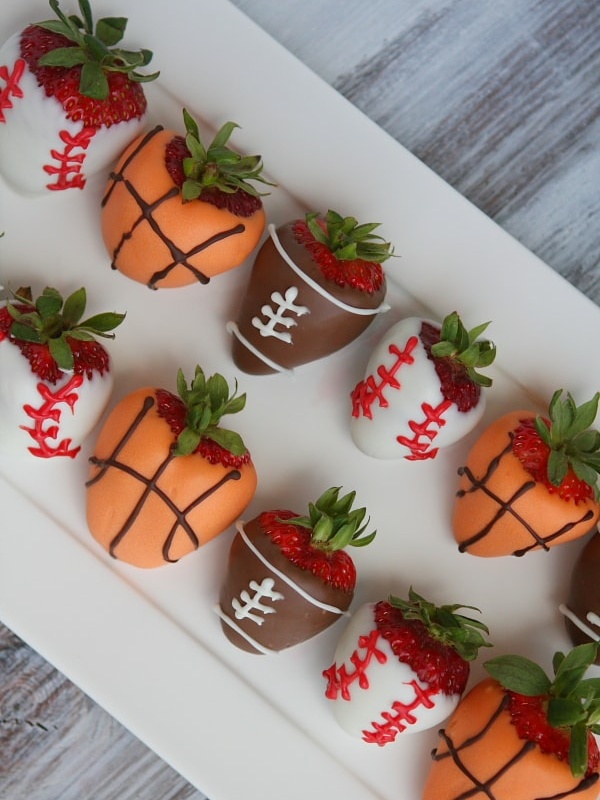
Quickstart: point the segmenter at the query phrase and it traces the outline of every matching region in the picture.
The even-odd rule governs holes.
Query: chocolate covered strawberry
[[[118,46],[125,32],[127,21],[124,17],[107,17],[94,22],[88,0],[79,0],[80,16],[63,14],[56,0],[49,0],[57,18],[28,25],[24,30],[8,39],[0,49],[0,172],[14,188],[25,193],[38,193],[84,187],[88,177],[106,168],[142,129],[145,122],[147,102],[141,84],[157,77],[158,73],[144,74],[138,71],[150,62],[152,54],[149,50],[129,51]]]
[[[256,490],[257,476],[250,454],[239,434],[220,425],[223,416],[240,412],[245,407],[246,395],[231,394],[225,378],[219,374],[206,378],[198,365],[189,387],[180,369],[177,378],[177,395],[163,388],[141,388],[124,397],[110,413],[101,430],[96,443],[87,485],[87,522],[92,535],[113,557],[139,567],[149,568],[175,562],[224,531],[248,505]]]
[[[591,427],[597,414],[600,393],[578,407],[569,393],[557,390],[552,397],[547,417],[525,410],[514,411],[498,419],[484,431],[469,453],[466,464],[459,469],[460,480],[453,513],[452,528],[461,551],[481,556],[523,555],[532,550],[545,549],[579,538],[593,530],[600,516],[597,481],[600,470],[600,433]]]
[[[579,554],[572,569],[567,603],[560,604],[559,609],[564,617],[567,632],[574,645],[600,641],[600,582],[597,578],[600,574],[600,532],[596,531],[589,539]],[[596,663],[600,665],[600,652],[596,658]]]
[[[262,246],[256,257],[237,321],[228,323],[228,329],[234,335],[232,352],[234,361],[239,368],[250,374],[267,374],[287,370],[330,354],[345,346],[361,334],[379,313],[389,309],[385,302],[386,282],[382,265],[392,254],[392,246],[373,232],[379,225],[375,223],[359,224],[354,217],[344,217],[330,209],[324,217],[314,212],[281,226],[268,225],[270,236]]]
[[[489,632],[484,624],[458,612],[465,606],[456,604],[437,607],[420,596],[411,587],[408,600],[390,596],[389,600],[364,605],[353,615],[336,648],[334,662],[323,674],[327,680],[326,697],[333,701],[333,710],[339,724],[350,734],[381,746],[394,741],[400,733],[417,732],[435,726],[450,715],[457,705],[469,678],[471,661],[476,658],[480,647],[489,645],[482,634]]]
[[[113,330],[123,321],[124,314],[102,313],[83,319],[86,303],[86,289],[79,289],[64,300],[56,289],[47,286],[35,301],[29,288],[17,290],[13,299],[0,306],[0,453],[14,455],[31,455],[39,458],[76,457],[84,440],[98,421],[108,402],[113,386],[109,355],[97,338],[114,338]]]
[[[432,753],[433,762],[421,800],[461,800],[468,798],[491,800],[597,800],[599,788],[599,752],[593,733],[600,733],[600,691],[597,678],[585,679],[585,673],[594,660],[597,646],[588,644],[573,649],[569,654],[556,653],[553,660],[554,677],[550,679],[539,665],[521,656],[501,656],[483,664],[492,677],[476,685],[460,703],[444,730],[440,731],[440,745]]]
[[[178,287],[199,282],[205,284],[214,276],[239,266],[257,245],[264,230],[266,220],[261,195],[254,186],[254,182],[269,183],[262,175],[263,164],[260,155],[242,155],[227,145],[237,124],[226,121],[207,147],[201,140],[198,125],[188,112],[183,110],[186,135],[158,126],[135,141],[123,154],[110,178],[102,203],[102,234],[113,268],[153,289]]]
[[[350,427],[352,438],[359,449],[368,455],[379,458],[405,458],[409,460],[433,459],[440,449],[456,442],[472,430],[481,418],[485,407],[485,395],[482,388],[491,386],[492,380],[478,370],[493,363],[497,350],[491,341],[479,338],[489,324],[488,322],[467,331],[457,313],[453,311],[440,324],[417,317],[406,318],[390,328],[376,347],[367,364],[365,379],[359,382],[351,394],[352,412]]]
[[[309,639],[331,625],[345,613],[353,598],[356,579],[355,565],[344,547],[368,545],[375,536],[375,531],[366,535],[365,508],[352,509],[355,491],[339,497],[340,487],[331,487],[314,503],[310,503],[308,516],[299,515],[289,510],[264,511],[248,523],[237,522],[238,531],[231,544],[226,575],[221,590],[217,610],[221,618],[224,633],[233,644],[248,652],[264,654],[279,651]]]

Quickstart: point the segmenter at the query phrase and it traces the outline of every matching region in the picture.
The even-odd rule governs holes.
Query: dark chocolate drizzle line
[[[534,742],[524,740],[523,745],[519,751],[491,777],[485,782],[478,780],[465,765],[461,759],[460,753],[483,738],[491,729],[500,715],[505,711],[508,704],[508,696],[504,694],[500,703],[488,721],[480,731],[468,739],[461,745],[455,746],[451,739],[443,729],[438,732],[448,747],[446,752],[439,754],[434,750],[431,757],[435,760],[441,760],[450,756],[456,766],[468,779],[473,784],[473,788],[456,795],[452,800],[464,800],[482,794],[490,800],[497,800],[493,787],[509,770],[537,746]],[[576,787],[550,796],[532,798],[532,800],[560,800],[585,791],[597,782],[600,777],[596,772],[591,775],[583,778]]]
[[[178,560],[170,558],[169,552],[178,528],[182,527],[196,550],[199,545],[199,541],[193,529],[187,520],[187,515],[229,480],[238,480],[241,476],[239,470],[234,469],[221,478],[217,483],[202,494],[182,510],[178,509],[169,496],[157,486],[157,482],[173,459],[177,457],[171,452],[159,466],[152,477],[148,478],[125,463],[118,461],[117,456],[135,432],[148,412],[156,402],[151,395],[144,399],[142,407],[109,458],[102,459],[92,456],[89,461],[100,468],[99,472],[87,482],[86,486],[92,485],[103,477],[110,468],[117,469],[139,480],[145,487],[144,491],[118,533],[114,536],[109,545],[109,554],[117,559],[116,550],[127,534],[142,510],[149,496],[153,493],[160,498],[175,516],[175,521],[168,534],[162,550],[165,561],[173,563]]]
[[[163,127],[159,125],[147,134],[123,164],[120,172],[112,172],[110,176],[112,181],[102,201],[103,208],[107,203],[116,185],[121,182],[140,209],[140,215],[129,230],[123,234],[112,255],[111,269],[117,269],[118,257],[123,246],[132,236],[135,230],[142,222],[146,221],[157,236],[166,246],[172,258],[172,262],[161,270],[154,273],[147,284],[150,289],[157,289],[156,284],[168,276],[172,270],[178,266],[186,267],[199,283],[207,284],[211,279],[187,261],[189,258],[206,249],[224,239],[240,234],[246,230],[242,222],[230,229],[218,233],[196,246],[186,253],[176,246],[164,233],[153,217],[153,213],[164,202],[173,197],[179,195],[179,189],[175,186],[152,204],[146,202],[125,175],[125,171],[141,150]]]
[[[562,536],[581,523],[591,518],[592,513],[589,509],[579,520],[566,524],[561,528],[545,537],[540,536],[535,530],[513,507],[515,502],[536,486],[535,480],[525,482],[508,500],[504,501],[488,488],[487,484],[490,478],[496,470],[504,457],[511,453],[512,447],[513,434],[509,433],[510,443],[490,463],[485,475],[478,481],[467,466],[459,468],[458,475],[465,475],[472,485],[468,489],[457,490],[457,497],[460,498],[479,489],[498,505],[498,510],[492,518],[480,531],[461,543],[458,548],[460,552],[465,552],[472,545],[485,538],[493,529],[497,523],[505,514],[509,514],[516,519],[533,539],[532,545],[513,551],[514,556],[520,557],[537,547],[549,550],[548,543]]]

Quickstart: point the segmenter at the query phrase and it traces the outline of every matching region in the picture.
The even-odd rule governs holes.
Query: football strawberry
[[[326,356],[342,348],[361,334],[379,313],[389,308],[385,303],[386,281],[382,265],[394,253],[391,245],[375,234],[376,223],[359,224],[354,217],[344,217],[330,209],[325,216],[312,212],[279,227],[268,225],[270,235],[257,254],[237,322],[228,323],[228,330],[234,334],[232,353],[235,364],[247,373],[266,374],[283,371]]]
[[[440,449],[454,443],[471,431],[480,420],[485,407],[485,394],[480,390],[493,384],[491,379],[478,371],[494,362],[496,349],[491,341],[479,338],[490,323],[484,323],[470,330],[466,330],[457,312],[447,315],[441,325],[418,317],[406,318],[390,328],[376,347],[367,364],[365,379],[359,382],[351,394],[352,412],[350,427],[352,438],[359,449],[368,455],[379,458],[405,458],[409,460],[433,459]]]
[[[589,539],[579,553],[571,572],[570,585],[567,602],[558,606],[564,617],[567,632],[573,644],[578,645],[592,641],[596,642],[600,641],[600,583],[597,578],[600,573],[600,532],[596,531]],[[600,652],[596,659],[596,663],[600,665]]]
[[[38,193],[84,187],[88,177],[106,168],[145,125],[146,101],[141,83],[157,78],[158,73],[144,74],[138,71],[150,62],[152,54],[149,50],[131,51],[117,47],[125,33],[127,19],[120,17],[103,18],[94,23],[89,0],[79,0],[80,16],[63,14],[56,0],[48,0],[57,19],[33,23],[7,40],[0,50],[0,114],[0,172],[15,189],[27,193]]]
[[[411,588],[407,600],[391,596],[389,600],[363,605],[353,616],[337,646],[333,663],[323,674],[327,680],[326,697],[334,702],[334,713],[339,723],[347,732],[368,742],[383,746],[395,740],[400,733],[418,732],[436,725],[452,713],[465,689],[470,672],[470,662],[476,658],[480,647],[490,646],[483,636],[489,632],[484,624],[459,612],[463,608],[474,608],[456,604],[437,607],[419,595]]]
[[[527,410],[511,412],[492,423],[473,446],[464,466],[459,469],[460,481],[454,508],[452,526],[460,550],[482,556],[523,555],[532,550],[545,549],[579,538],[593,530],[600,516],[597,479],[600,468],[600,432],[591,428],[597,413],[600,393],[580,406],[576,405],[571,395],[558,389],[551,399],[547,418]]]
[[[100,313],[83,320],[86,303],[86,293],[84,287],[64,299],[56,289],[47,286],[34,302],[30,288],[19,289],[12,300],[0,307],[0,442],[0,452],[48,458],[58,456],[76,457],[83,442],[103,413],[112,391],[113,381],[108,353],[96,338],[114,338],[113,330],[124,320],[124,314]]]
[[[599,755],[594,733],[600,733],[600,692],[597,679],[583,677],[596,656],[597,644],[584,644],[566,654],[556,653],[553,660],[554,678],[550,679],[539,665],[521,656],[507,655],[490,660],[483,665],[491,676],[475,686],[460,703],[444,730],[440,731],[441,743],[432,755],[433,763],[424,789],[423,800],[457,800],[468,797],[492,800],[538,800],[542,798],[596,800],[598,795]]]
[[[335,622],[348,608],[353,598],[356,579],[356,570],[353,561],[344,548],[348,546],[365,546],[374,539],[375,531],[366,535],[365,508],[352,509],[355,491],[339,497],[340,487],[331,487],[314,503],[310,503],[308,516],[299,515],[289,510],[264,511],[248,523],[237,522],[238,531],[231,545],[226,576],[222,585],[218,608],[224,633],[233,644],[248,652],[265,654],[282,650],[314,636]]]
[[[263,164],[260,155],[243,156],[229,146],[228,142],[237,125],[233,122],[225,122],[208,146],[202,144],[198,124],[184,108],[185,136],[158,126],[132,143],[123,154],[110,178],[102,203],[102,232],[113,268],[153,289],[178,287],[199,282],[207,283],[213,276],[239,266],[257,245],[265,226],[265,215],[261,195],[254,186],[254,182],[269,183],[262,175]]]
[[[87,522],[92,535],[114,557],[139,567],[149,568],[175,562],[224,531],[248,505],[256,489],[257,475],[249,453],[240,435],[219,425],[223,416],[240,412],[245,406],[246,394],[231,393],[225,378],[219,373],[207,378],[198,365],[189,387],[181,369],[177,377],[177,395],[163,388],[141,388],[124,397],[110,413],[101,430],[96,443],[87,485]]]

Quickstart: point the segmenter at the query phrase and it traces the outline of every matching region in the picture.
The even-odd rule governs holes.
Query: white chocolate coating
[[[375,348],[367,364],[365,381],[371,380],[382,396],[375,396],[369,404],[370,419],[359,405],[359,416],[351,416],[350,431],[355,445],[367,455],[382,459],[414,456],[413,447],[398,441],[398,437],[417,443],[421,457],[454,443],[471,431],[480,420],[485,408],[485,397],[482,391],[478,405],[466,412],[460,412],[453,403],[439,415],[439,421],[427,422],[424,405],[436,410],[445,402],[435,368],[418,336],[423,322],[422,318],[412,317],[398,322],[389,329]],[[398,356],[390,348],[405,352],[412,337],[418,340],[410,349],[410,363],[398,363]],[[414,431],[425,424],[430,435],[419,434]],[[392,374],[391,382],[385,378],[385,374]]]

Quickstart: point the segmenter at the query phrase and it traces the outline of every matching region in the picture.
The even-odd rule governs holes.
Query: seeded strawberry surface
[[[317,241],[311,232],[305,220],[298,220],[294,225],[293,230],[296,240],[307,248],[313,259],[320,268],[324,277],[342,287],[349,286],[368,294],[373,294],[381,288],[384,276],[383,270],[380,264],[359,259],[351,260],[340,260],[331,252],[327,246]]]
[[[423,322],[420,331],[420,338],[426,351],[428,358],[432,361],[440,382],[441,390],[445,399],[454,403],[460,412],[466,412],[476,406],[481,394],[481,387],[470,378],[465,367],[460,363],[448,357],[434,357],[431,352],[431,347],[440,341],[441,329],[427,322]]]
[[[422,682],[447,695],[462,694],[467,683],[470,671],[469,664],[454,649],[442,644],[431,636],[422,621],[414,619],[405,619],[400,609],[394,607],[386,601],[379,601],[375,607],[375,620],[377,629],[389,643],[395,655],[403,662],[410,666]]]
[[[261,513],[259,520],[261,527],[274,543],[278,545],[283,555],[299,568],[310,572],[321,579],[327,584],[346,592],[352,592],[356,582],[356,569],[350,556],[343,549],[330,552],[315,546],[311,543],[311,530],[285,522],[298,515],[288,510],[276,510]]]
[[[186,407],[182,400],[174,394],[164,389],[157,389],[155,393],[157,404],[157,412],[165,421],[175,436],[174,441],[185,428]],[[211,464],[221,464],[226,467],[239,467],[250,462],[251,458],[249,451],[240,456],[236,456],[207,437],[203,437],[195,451]]]
[[[198,199],[211,204],[218,208],[227,210],[238,217],[250,217],[263,206],[260,198],[252,195],[240,189],[231,193],[226,192],[216,189],[204,189]],[[168,172],[177,187],[181,188],[186,178],[183,167],[183,159],[191,156],[183,136],[176,136],[168,144],[165,150],[165,165]]]
[[[548,460],[550,453],[550,448],[540,437],[536,429],[534,418],[522,419],[513,437],[512,452],[535,481],[544,485],[551,494],[557,494],[563,500],[577,504],[593,498],[594,494],[592,487],[587,483],[578,478],[571,468],[559,487],[552,484],[548,478]],[[549,420],[545,419],[546,424],[549,424]]]
[[[141,84],[131,81],[123,72],[108,72],[109,94],[103,101],[80,95],[79,89],[81,66],[68,67],[40,66],[38,62],[43,55],[59,47],[70,47],[73,43],[63,36],[35,25],[30,25],[22,32],[20,49],[22,57],[48,97],[55,97],[62,105],[68,118],[76,122],[81,120],[87,128],[109,127],[114,124],[143,116],[147,104]]]

